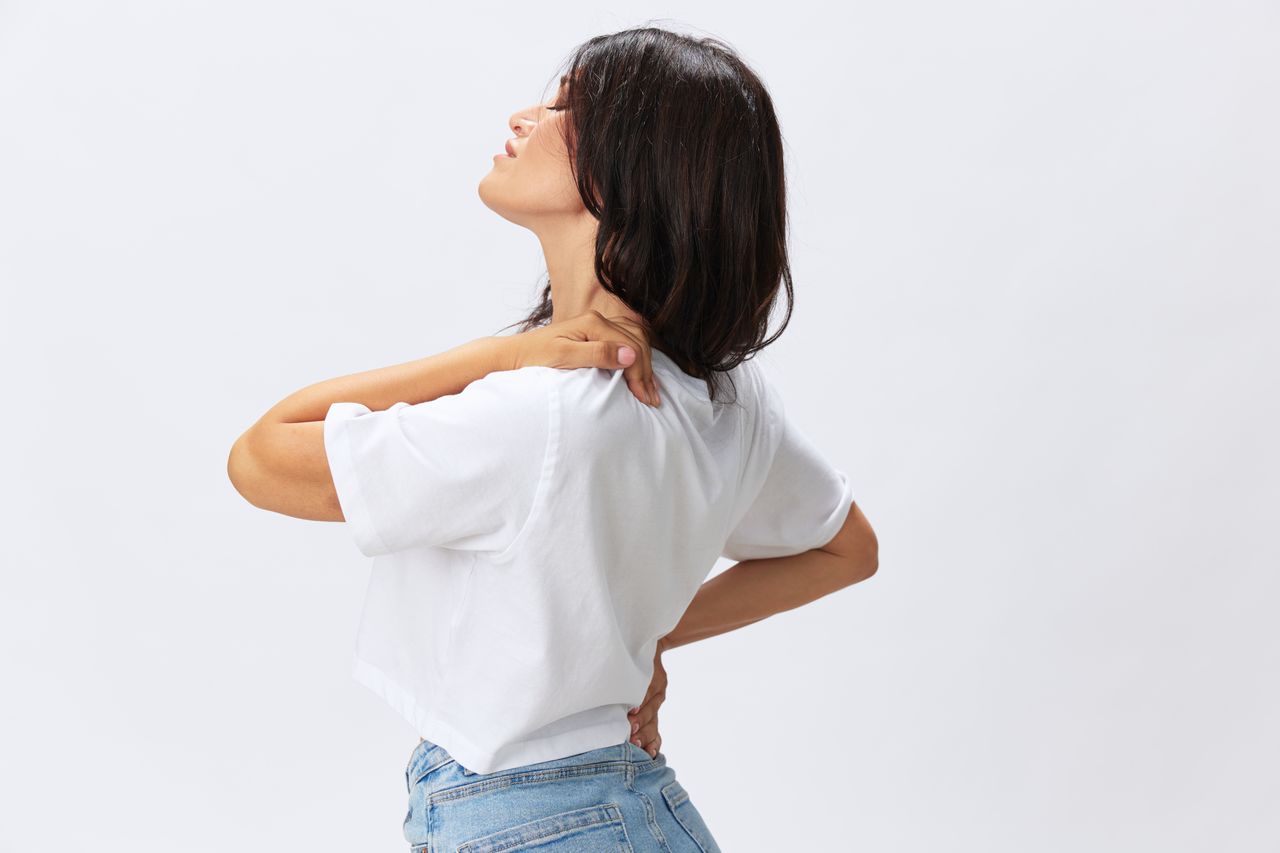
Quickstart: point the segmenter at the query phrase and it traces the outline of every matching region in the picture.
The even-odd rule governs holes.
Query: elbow
[[[865,534],[860,540],[857,547],[850,556],[850,569],[851,583],[861,582],[875,575],[879,567],[878,550],[878,541],[873,531],[867,526]]]
[[[253,499],[252,478],[252,473],[254,469],[247,444],[248,432],[239,437],[230,449],[227,460],[227,476],[236,491],[251,505],[259,506]]]
[[[859,532],[854,550],[861,581],[876,575],[879,566],[878,545],[878,538],[874,529],[859,507],[857,513],[857,521]]]
[[[854,582],[860,582],[866,580],[875,575],[878,569],[878,550],[874,546],[869,552],[860,556],[855,562],[853,570]]]
[[[878,567],[878,553],[873,553],[870,557],[864,568],[865,578],[868,578],[876,574]]]
[[[849,583],[857,583],[874,575],[878,569],[878,540],[875,532],[857,504],[853,502],[841,529],[834,538],[823,550],[839,557],[844,567],[844,575]]]

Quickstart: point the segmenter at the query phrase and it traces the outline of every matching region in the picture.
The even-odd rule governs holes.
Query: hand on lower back
[[[661,659],[663,647],[660,643],[655,654],[653,676],[644,700],[628,715],[632,722],[632,741],[646,750],[652,756],[656,756],[660,748],[662,740],[658,730],[658,710],[665,698],[667,682],[667,675]]]

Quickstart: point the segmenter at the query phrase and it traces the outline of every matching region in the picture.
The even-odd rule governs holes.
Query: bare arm
[[[858,506],[854,502],[843,526],[831,542],[822,547],[791,556],[741,561],[703,584],[675,628],[659,641],[659,652],[746,626],[776,613],[795,608],[875,575],[878,565],[878,544],[874,532]]]
[[[399,401],[417,403],[460,392],[467,385],[493,371],[509,369],[511,338],[485,337],[468,342],[438,354],[412,361],[326,380],[298,390],[273,406],[235,441],[227,461],[228,475],[240,495],[257,507],[304,519],[340,521],[344,519],[333,485],[323,444],[323,422],[329,406],[336,401],[357,401],[374,410],[384,410]]]
[[[325,416],[333,402],[358,402],[375,411],[385,410],[398,402],[416,404],[459,393],[471,383],[493,372],[537,365],[568,369],[582,367],[621,369],[635,397],[656,407],[660,404],[647,339],[631,323],[590,310],[580,316],[511,336],[483,337],[421,359],[326,380],[298,390],[270,408],[234,442],[227,460],[227,473],[236,490],[254,506],[303,519],[343,521],[323,442]],[[632,348],[635,354],[624,363],[619,348]]]
[[[792,556],[741,561],[703,584],[676,626],[657,642],[654,660],[654,675],[643,702],[627,715],[632,723],[632,741],[655,757],[663,741],[658,730],[658,711],[666,697],[667,679],[661,656],[668,649],[744,627],[778,612],[793,609],[874,575],[878,567],[878,543],[874,532],[855,501],[838,535],[823,547]]]

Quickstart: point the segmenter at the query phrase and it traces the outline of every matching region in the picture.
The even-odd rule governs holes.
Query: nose
[[[534,107],[529,107],[516,112],[511,115],[508,120],[508,126],[517,137],[522,137],[531,133],[537,122],[534,116],[538,109]]]

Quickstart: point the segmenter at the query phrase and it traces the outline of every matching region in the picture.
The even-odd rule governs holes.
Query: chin
[[[485,206],[490,210],[505,220],[517,225],[523,225],[522,219],[507,206],[496,202],[493,198],[487,196],[481,191],[480,197]]]
[[[488,185],[489,181],[490,175],[486,175],[477,186],[477,194],[484,205],[495,212],[501,215],[500,204],[497,204],[497,199],[494,198],[495,194],[492,187]]]

